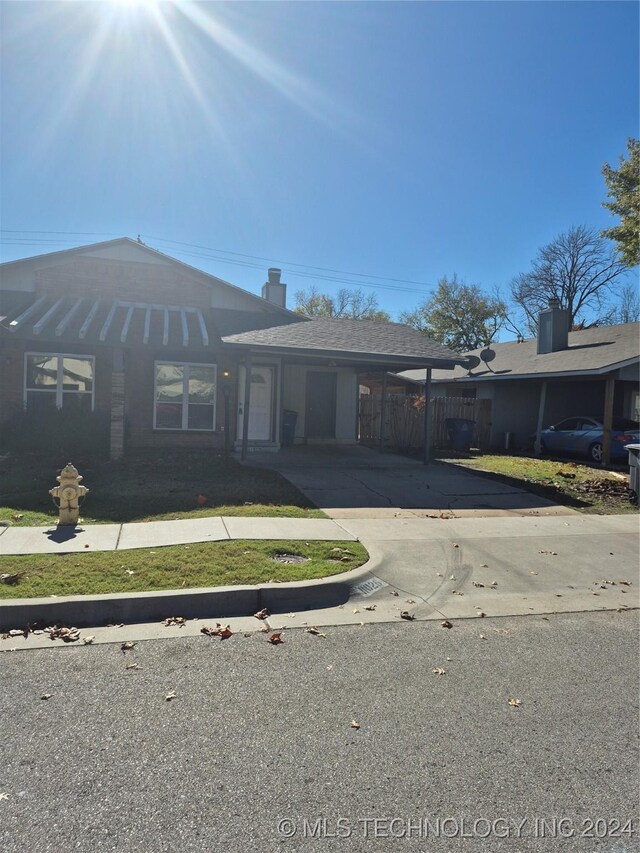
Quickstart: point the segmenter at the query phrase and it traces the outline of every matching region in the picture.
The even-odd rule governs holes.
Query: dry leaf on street
[[[127,670],[137,670],[141,669],[140,665],[137,663],[130,663],[124,668]]]
[[[124,654],[127,651],[131,650],[138,644],[135,642],[130,641],[126,641],[121,644],[121,650]]]
[[[356,720],[352,720],[350,726],[355,729],[360,729],[360,725]]]
[[[53,694],[47,693],[45,693],[40,696],[41,700],[47,700],[51,698],[52,698]]]
[[[455,548],[459,548],[459,544],[455,543],[452,543],[454,549]]]
[[[376,606],[374,603],[373,605],[369,605],[364,608],[367,611],[374,611],[376,610]]]
[[[408,621],[412,621],[415,619],[415,615],[411,614],[407,611],[402,611],[400,614],[400,618]]]
[[[90,635],[83,638],[83,643],[88,645],[93,643],[95,639],[95,635]]]
[[[280,644],[284,642],[282,638],[282,632],[275,632],[267,638],[268,642],[274,645]]]
[[[485,638],[486,640],[486,636],[484,634],[480,634],[479,637],[479,638],[484,640]]]
[[[45,629],[45,633],[49,634],[51,640],[60,639],[66,643],[71,642],[75,642],[80,639],[80,633],[79,629],[71,627],[63,627],[53,626]]]
[[[521,706],[522,703],[520,699],[514,698],[508,698],[508,703],[510,706],[517,707]]]
[[[173,617],[169,617],[164,620],[162,624],[166,626],[177,626],[182,627],[185,625],[186,621],[184,617],[175,616]]]
[[[177,696],[176,692],[172,690],[166,694],[165,699],[166,701],[170,701]]]
[[[394,590],[390,590],[390,595],[395,596],[397,597],[399,594],[398,592]]]
[[[266,619],[270,616],[270,612],[267,608],[263,608],[254,614],[254,617],[260,620],[264,620]]]
[[[222,640],[227,639],[233,635],[232,629],[231,631],[229,624],[225,626],[220,628],[218,634]]]
[[[432,669],[432,673],[438,675],[442,675],[446,674],[446,672],[444,668],[440,667],[435,667]]]
[[[620,579],[619,581],[618,579],[618,584],[628,586],[632,585],[632,582],[629,581],[625,579]]]
[[[326,634],[322,632],[316,627],[309,627],[305,629],[305,632],[311,634],[315,636],[326,637]]]
[[[474,581],[473,584],[473,586],[478,588],[482,588],[485,586],[484,584],[480,582]]]
[[[451,622],[449,620],[445,620],[441,622],[441,627],[445,628],[450,629],[453,627]]]

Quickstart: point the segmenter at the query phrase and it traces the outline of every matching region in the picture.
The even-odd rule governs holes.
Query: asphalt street
[[[449,630],[436,621],[325,628],[326,637],[286,629],[282,645],[270,645],[264,633],[236,634],[228,639],[186,636],[143,642],[124,653],[118,643],[5,652],[0,655],[0,849],[4,853],[60,851],[227,851],[231,853],[321,851],[552,851],[622,853],[639,850],[638,801],[638,613],[612,612],[459,620]]]

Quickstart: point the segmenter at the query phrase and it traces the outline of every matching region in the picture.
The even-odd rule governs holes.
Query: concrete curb
[[[349,598],[353,586],[370,575],[379,562],[375,557],[356,569],[326,578],[286,583],[263,584],[254,586],[234,586],[150,592],[52,598],[37,598],[0,601],[0,631],[6,631],[36,623],[82,627],[160,621],[171,616],[181,616],[188,619],[199,618],[222,618],[252,615],[265,607],[274,613],[318,609],[344,604]]]

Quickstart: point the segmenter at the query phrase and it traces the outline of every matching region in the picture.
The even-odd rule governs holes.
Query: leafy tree
[[[413,327],[439,342],[459,351],[465,352],[489,345],[506,320],[506,304],[497,296],[491,296],[482,291],[478,285],[461,283],[455,275],[450,279],[444,277],[440,279],[435,294],[414,310],[400,315],[400,321]]]
[[[375,294],[366,294],[360,289],[340,289],[335,296],[320,292],[313,286],[305,290],[300,290],[295,293],[295,312],[310,317],[325,317],[359,319],[366,319],[384,322],[390,322],[390,314],[378,308],[378,300]]]
[[[630,267],[640,264],[640,140],[631,138],[627,142],[629,158],[620,157],[620,168],[616,169],[605,163],[602,171],[608,190],[607,194],[610,201],[603,202],[603,206],[621,219],[620,224],[604,230],[600,235],[615,241],[626,265]]]
[[[609,301],[614,283],[626,270],[625,263],[609,243],[594,230],[584,226],[576,226],[561,234],[550,243],[539,250],[529,272],[521,274],[512,281],[511,290],[513,301],[523,314],[525,323],[531,333],[536,334],[539,312],[547,307],[550,298],[558,299],[562,308],[569,310],[571,328],[603,324],[611,313]]]

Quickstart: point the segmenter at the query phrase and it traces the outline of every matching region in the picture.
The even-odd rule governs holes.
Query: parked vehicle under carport
[[[585,416],[581,416],[566,419],[541,431],[541,452],[551,454],[566,454],[584,456],[597,463],[603,462],[603,450],[604,424],[596,418]],[[611,439],[611,459],[626,460],[627,456],[626,445],[640,442],[640,423],[626,418],[614,417],[612,422]]]

